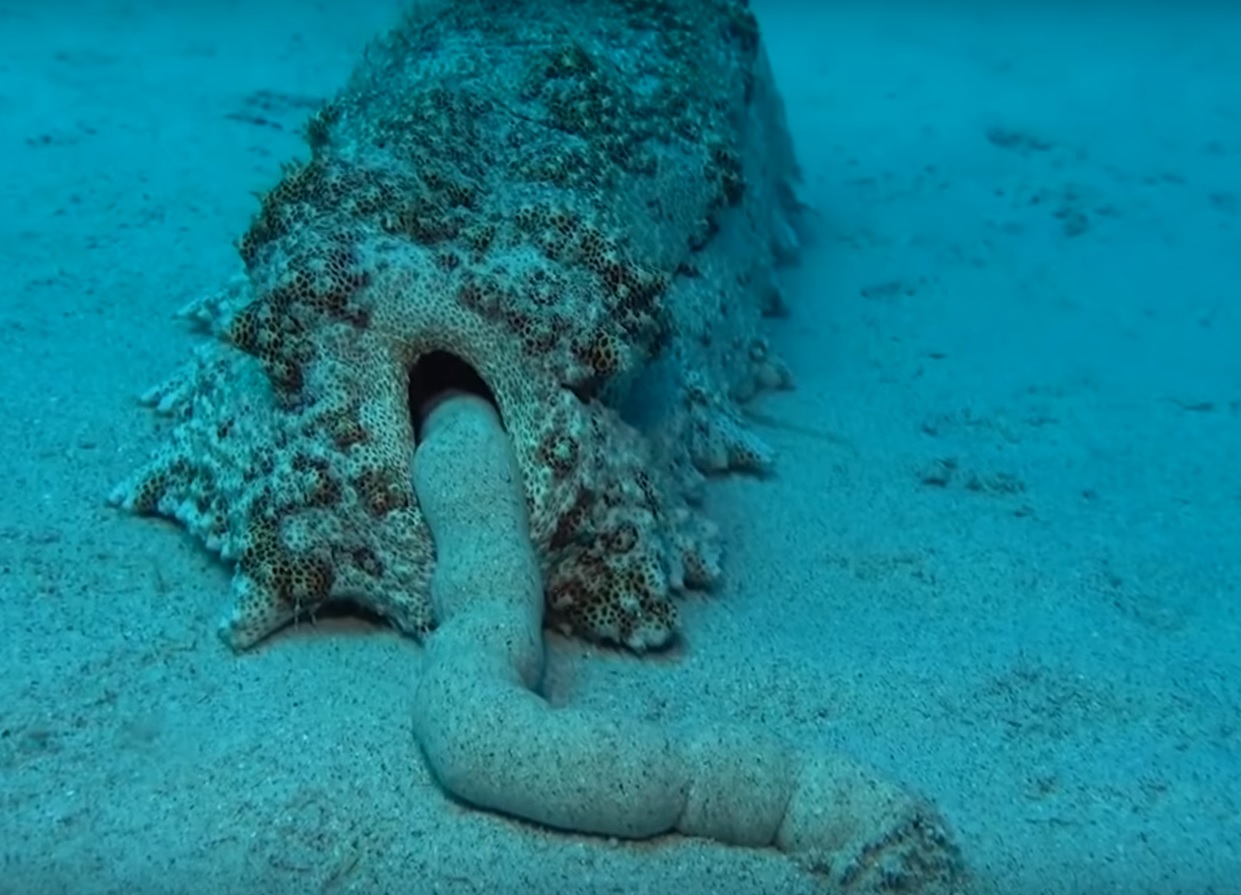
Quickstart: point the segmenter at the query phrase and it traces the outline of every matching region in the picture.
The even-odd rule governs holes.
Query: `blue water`
[[[799,384],[756,405],[754,426],[780,454],[773,477],[717,482],[708,500],[728,547],[723,587],[683,608],[687,644],[673,656],[642,660],[556,638],[547,689],[550,700],[651,719],[731,718],[764,724],[804,743],[838,745],[929,796],[953,825],[980,893],[1241,893],[1241,661],[1237,555],[1241,522],[1241,14],[1216,7],[985,8],[959,4],[813,5],[755,2],[818,219],[801,265],[785,277],[790,313],[768,332]],[[103,497],[155,444],[150,418],[132,400],[189,356],[198,339],[170,315],[235,270],[234,242],[282,162],[303,152],[298,130],[308,108],[342,84],[364,42],[392,20],[397,5],[96,3],[0,4],[0,242],[7,271],[0,289],[0,432],[7,458],[0,512],[0,669],[0,893],[385,892],[814,892],[813,880],[777,855],[674,840],[627,844],[545,833],[448,803],[420,763],[407,720],[419,648],[378,625],[346,616],[299,627],[252,656],[231,656],[211,633],[228,593],[229,571],[172,526],[132,520],[103,505]]]

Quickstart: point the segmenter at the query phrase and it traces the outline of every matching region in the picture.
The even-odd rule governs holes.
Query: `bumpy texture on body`
[[[516,457],[492,406],[479,396],[461,395],[444,400],[428,416],[416,457],[415,490],[438,549],[431,593],[440,624],[425,649],[426,662],[415,687],[413,730],[437,780],[457,799],[560,829],[631,838],[646,838],[672,832],[750,847],[775,847],[796,858],[837,892],[855,895],[956,895],[965,879],[961,856],[934,806],[837,753],[801,748],[768,732],[725,721],[708,725],[666,724],[566,707],[553,708],[537,692],[544,668],[542,581],[530,537]]]
[[[766,469],[770,452],[741,423],[736,406],[763,388],[788,386],[788,373],[760,336],[760,318],[783,309],[774,269],[796,252],[795,164],[754,19],[743,0],[456,1],[423,4],[369,50],[347,86],[308,123],[309,158],[289,165],[238,244],[245,271],[223,290],[193,303],[184,313],[216,334],[182,372],[145,397],[175,421],[169,441],[143,469],[115,490],[112,501],[137,512],[171,516],[236,565],[233,608],[220,626],[224,640],[239,650],[332,600],[350,600],[418,636],[435,625],[428,594],[435,554],[410,482],[420,400],[446,384],[475,388],[497,405],[519,461],[552,622],[585,637],[641,649],[665,644],[676,627],[673,596],[709,584],[720,574],[715,533],[696,505],[704,472]]]

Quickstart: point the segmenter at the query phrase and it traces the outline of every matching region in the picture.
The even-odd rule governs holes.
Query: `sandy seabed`
[[[980,894],[1239,893],[1241,889],[1241,574],[1241,14],[1110,8],[991,13],[951,4],[876,4],[861,13],[769,0],[756,3],[819,218],[817,239],[787,283],[792,313],[771,335],[799,377],[799,389],[762,399],[754,418],[782,458],[773,479],[722,481],[710,498],[729,545],[724,588],[684,605],[685,644],[648,661],[554,638],[548,697],[640,717],[734,717],[849,751],[933,797],[954,824]],[[151,420],[132,400],[187,358],[195,339],[169,315],[236,269],[231,245],[284,160],[301,153],[299,123],[344,80],[363,43],[395,16],[395,3],[173,3],[0,3],[0,238],[6,270],[0,290],[0,435],[7,471],[0,482],[0,893],[621,893],[813,893],[815,883],[782,856],[675,839],[633,844],[554,834],[450,804],[430,780],[410,734],[409,701],[420,648],[389,630],[344,617],[302,625],[238,659],[211,632],[227,598],[229,572],[172,526],[131,519],[104,507],[103,497],[155,444]]]

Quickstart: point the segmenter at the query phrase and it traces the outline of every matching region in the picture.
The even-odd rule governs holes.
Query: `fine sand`
[[[956,829],[979,892],[1015,895],[1241,892],[1241,620],[1238,609],[1241,461],[1241,18],[1124,10],[985,13],[945,4],[870,5],[868,13],[810,13],[811,3],[757,2],[819,219],[817,239],[787,283],[792,315],[771,331],[800,385],[754,405],[755,425],[781,453],[772,479],[722,481],[709,498],[728,545],[725,586],[683,606],[685,642],[669,655],[642,659],[552,637],[549,698],[642,718],[736,718],[849,752],[933,797]],[[235,270],[231,245],[284,160],[302,152],[298,125],[345,77],[361,46],[396,14],[392,1],[163,4],[148,0],[0,4],[0,243],[6,268],[0,289],[0,625],[0,894],[558,893],[811,894],[815,884],[782,856],[675,839],[626,844],[550,833],[451,804],[432,783],[411,736],[410,700],[420,647],[388,629],[345,616],[302,625],[237,658],[213,636],[230,573],[172,525],[130,518],[105,507],[104,496],[155,444],[152,420],[132,399],[186,359],[195,339],[169,315]]]

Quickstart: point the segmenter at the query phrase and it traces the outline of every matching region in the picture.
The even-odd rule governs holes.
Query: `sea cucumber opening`
[[[420,357],[411,367],[409,377],[408,404],[416,442],[420,441],[422,423],[430,412],[443,400],[457,394],[466,393],[480,396],[498,408],[494,395],[488,385],[474,368],[459,356],[443,351],[432,351]]]

